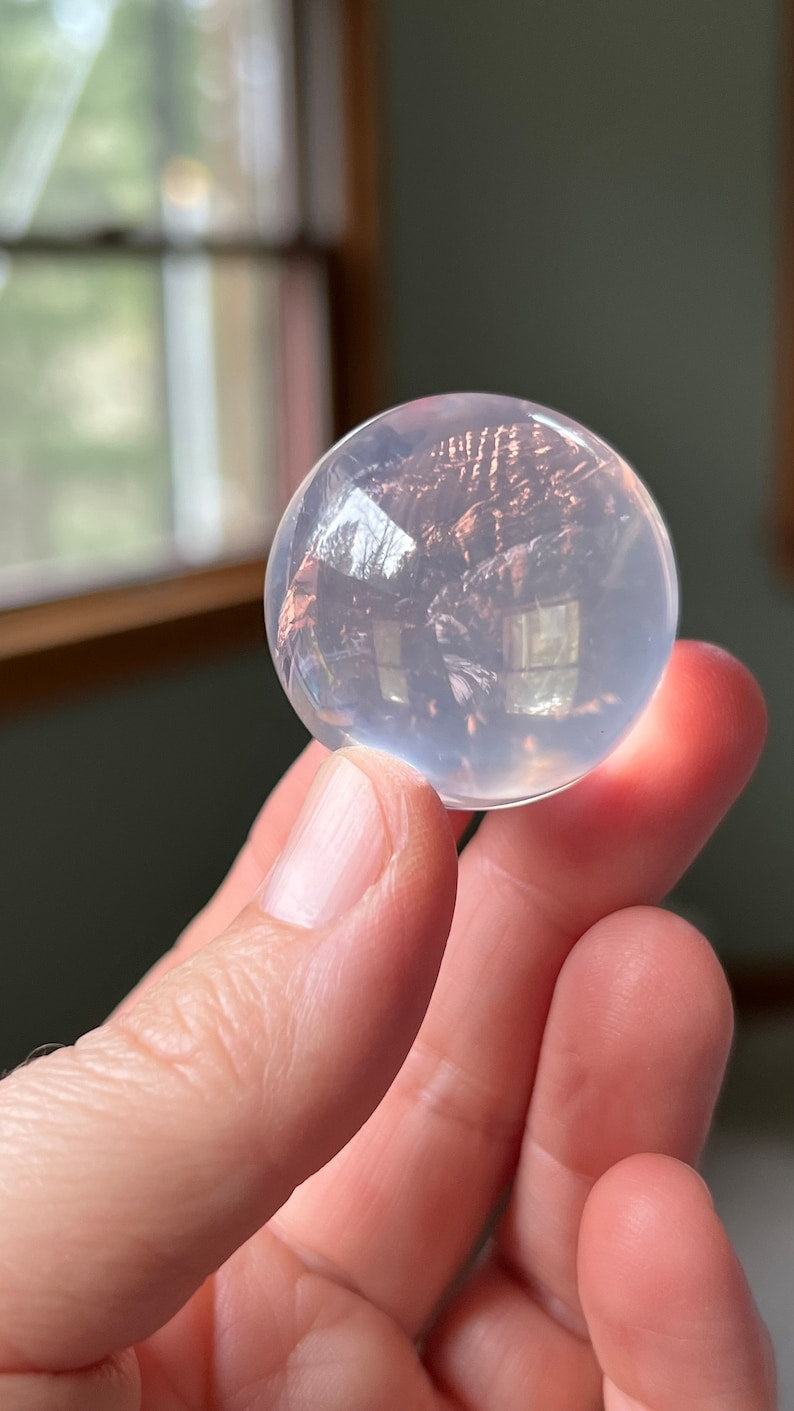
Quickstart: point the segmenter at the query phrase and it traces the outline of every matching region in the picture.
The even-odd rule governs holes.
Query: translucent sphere
[[[482,393],[428,397],[385,412],[353,431],[323,457],[295,494],[275,535],[267,569],[265,603],[268,638],[279,677],[297,713],[314,736],[331,748],[359,743],[392,753],[419,769],[450,807],[482,809],[522,803],[562,789],[598,765],[636,722],[660,680],[673,644],[677,618],[677,575],[668,533],[653,499],[629,465],[603,440],[561,414],[522,400]]]

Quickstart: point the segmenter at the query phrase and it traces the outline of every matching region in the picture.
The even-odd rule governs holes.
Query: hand
[[[325,752],[312,745],[274,792],[222,889],[140,990],[95,1033],[12,1074],[0,1086],[2,1222],[0,1246],[0,1411],[519,1411],[592,1411],[717,1411],[771,1411],[775,1403],[769,1342],[705,1187],[691,1168],[706,1134],[731,1040],[731,1006],[725,979],[707,943],[682,919],[652,907],[673,885],[751,773],[763,735],[763,705],[748,673],[716,648],[681,644],[644,722],[602,768],[569,791],[523,809],[489,814],[457,864],[454,834],[465,826],[410,769],[381,755],[349,750],[319,767]],[[475,1266],[449,1290],[507,1187],[512,1191]]]

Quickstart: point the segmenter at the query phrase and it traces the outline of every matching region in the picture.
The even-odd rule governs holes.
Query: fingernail
[[[292,924],[309,927],[327,925],[353,907],[380,876],[392,851],[383,815],[374,787],[367,774],[342,755],[332,755],[321,767],[314,780],[282,854],[266,883],[260,905],[269,915]]]

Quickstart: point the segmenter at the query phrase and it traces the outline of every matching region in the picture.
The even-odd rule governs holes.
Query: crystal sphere
[[[568,786],[602,761],[635,723],[658,685],[672,648],[677,623],[677,578],[670,538],[654,501],[629,464],[604,440],[557,412],[523,400],[487,394],[451,394],[424,398],[384,412],[347,435],[321,459],[294,495],[275,534],[266,575],[265,610],[269,643],[281,682],[294,708],[312,734],[330,748],[359,743],[397,755],[423,773],[449,807],[483,809],[524,803]]]

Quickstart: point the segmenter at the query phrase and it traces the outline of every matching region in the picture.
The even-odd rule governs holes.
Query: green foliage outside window
[[[168,265],[155,256],[24,252],[26,235],[73,237],[76,244],[109,228],[170,236],[272,234],[287,225],[282,44],[273,0],[6,0],[0,4],[0,604],[88,580],[138,573],[174,558],[174,463],[173,402],[198,396],[187,356],[182,387],[174,384],[180,333],[178,296],[165,310]],[[273,459],[273,273],[252,263],[245,276],[265,320],[262,329],[224,327],[235,313],[218,263],[208,260],[189,288],[207,303],[207,346],[202,351],[217,402],[218,547],[232,552],[239,526],[261,529],[268,494],[259,481]],[[230,359],[235,344],[239,375],[253,383],[244,408],[235,392],[236,438],[223,402],[234,380]],[[2,235],[20,242],[11,253],[2,251]]]

